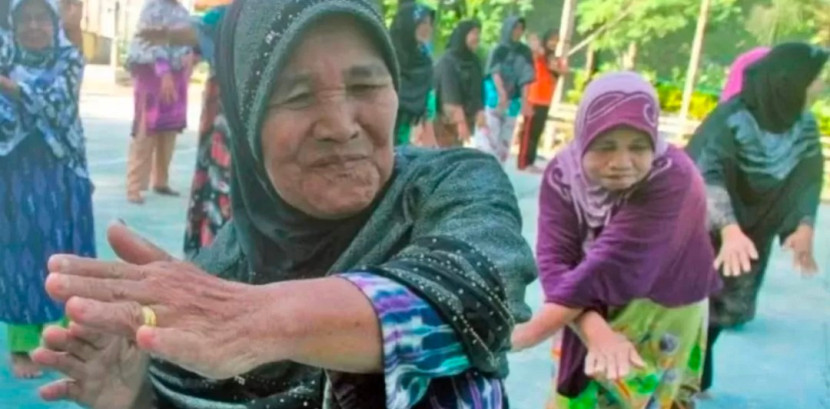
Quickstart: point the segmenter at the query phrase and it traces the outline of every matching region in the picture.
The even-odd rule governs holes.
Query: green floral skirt
[[[618,332],[624,335],[635,344],[638,352],[647,364],[645,368],[634,371],[623,379],[612,381],[594,381],[577,397],[569,398],[556,393],[556,375],[553,381],[553,395],[548,404],[548,409],[689,409],[694,407],[694,395],[699,391],[703,360],[706,344],[708,308],[708,300],[677,308],[666,308],[648,300],[637,300],[624,307],[609,312],[609,324]],[[554,345],[554,361],[560,356],[559,344]]]

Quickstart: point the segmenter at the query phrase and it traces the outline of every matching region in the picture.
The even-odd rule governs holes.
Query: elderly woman
[[[61,28],[59,10],[56,2],[43,0],[14,0],[12,4],[12,37],[11,51],[0,43],[0,54],[7,56],[9,64],[0,73],[0,261],[0,320],[9,324],[8,337],[14,375],[21,378],[36,377],[41,371],[30,361],[30,353],[40,345],[41,332],[46,324],[62,321],[64,306],[50,299],[44,289],[49,256],[60,253],[71,253],[89,257],[95,257],[92,198],[92,185],[88,173],[83,131],[78,112],[78,105],[84,62],[76,47],[70,44]]]
[[[546,171],[541,190],[537,257],[547,303],[529,323],[516,328],[513,347],[519,349],[541,342],[575,319],[580,331],[564,330],[554,407],[561,408],[693,408],[692,394],[699,388],[703,348],[705,344],[708,296],[720,286],[713,264],[714,256],[705,226],[706,200],[703,182],[694,165],[682,151],[668,144],[658,131],[659,105],[655,89],[635,72],[611,73],[595,80],[587,88],[576,117],[574,141],[553,160]]]
[[[805,43],[785,43],[775,47],[762,59],[744,70],[743,86],[738,95],[719,105],[700,126],[687,147],[687,151],[695,160],[706,182],[709,205],[708,212],[713,245],[719,252],[717,260],[725,278],[725,289],[712,298],[707,354],[703,382],[704,391],[711,386],[713,377],[713,346],[722,330],[746,324],[755,317],[758,296],[776,237],[780,238],[783,248],[793,251],[794,267],[808,276],[818,270],[813,255],[814,226],[821,195],[824,161],[815,117],[808,111],[813,99],[822,91],[821,73],[828,60],[828,51]]]
[[[47,289],[58,300],[67,300],[67,315],[75,322],[68,330],[52,329],[46,334],[46,348],[34,354],[37,362],[65,373],[68,379],[43,387],[45,399],[71,399],[91,407],[141,407],[154,401],[162,408],[320,408],[324,404],[336,408],[506,407],[503,379],[507,372],[505,355],[514,321],[529,318],[529,308],[523,303],[524,289],[535,273],[532,254],[520,235],[521,221],[514,193],[498,163],[488,156],[465,150],[434,151],[392,150],[398,79],[394,50],[376,8],[370,0],[236,0],[224,17],[218,58],[223,104],[231,129],[233,219],[191,263],[177,262],[116,224],[108,231],[111,245],[124,262],[116,263],[61,256],[53,259]]]

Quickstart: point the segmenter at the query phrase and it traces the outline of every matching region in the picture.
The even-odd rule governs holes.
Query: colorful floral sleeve
[[[424,397],[433,379],[458,375],[472,368],[467,357],[451,326],[445,323],[435,310],[426,302],[404,286],[389,279],[366,273],[349,273],[341,276],[360,288],[372,303],[377,313],[383,338],[385,387],[387,399],[387,408],[411,408]]]

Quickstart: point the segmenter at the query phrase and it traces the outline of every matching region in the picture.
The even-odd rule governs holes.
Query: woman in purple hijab
[[[529,323],[518,326],[513,336],[514,349],[522,349],[539,343],[564,328],[554,408],[688,408],[699,385],[705,342],[709,295],[718,289],[720,281],[713,267],[714,256],[706,228],[706,199],[704,185],[692,161],[679,149],[668,145],[658,131],[659,105],[654,88],[639,75],[627,71],[603,76],[589,84],[579,109],[575,126],[575,139],[548,165],[541,189],[537,259],[547,304]]]

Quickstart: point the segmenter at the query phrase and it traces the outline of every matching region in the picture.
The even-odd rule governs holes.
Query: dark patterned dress
[[[227,138],[228,134],[225,118],[221,111],[219,99],[219,87],[215,80],[211,78],[206,87],[200,126],[196,168],[192,184],[190,202],[188,210],[184,249],[186,254],[193,254],[203,247],[210,244],[218,231],[231,218],[230,188],[231,156]]]
[[[211,75],[204,92],[200,124],[196,167],[191,189],[191,195],[187,218],[187,226],[184,243],[185,254],[192,255],[205,246],[211,244],[218,231],[231,217],[230,195],[231,157],[228,138],[228,127],[221,107],[219,89],[215,76]],[[203,59],[213,66],[213,60],[217,30],[227,6],[221,6],[213,9],[194,22],[199,38],[199,51]]]

